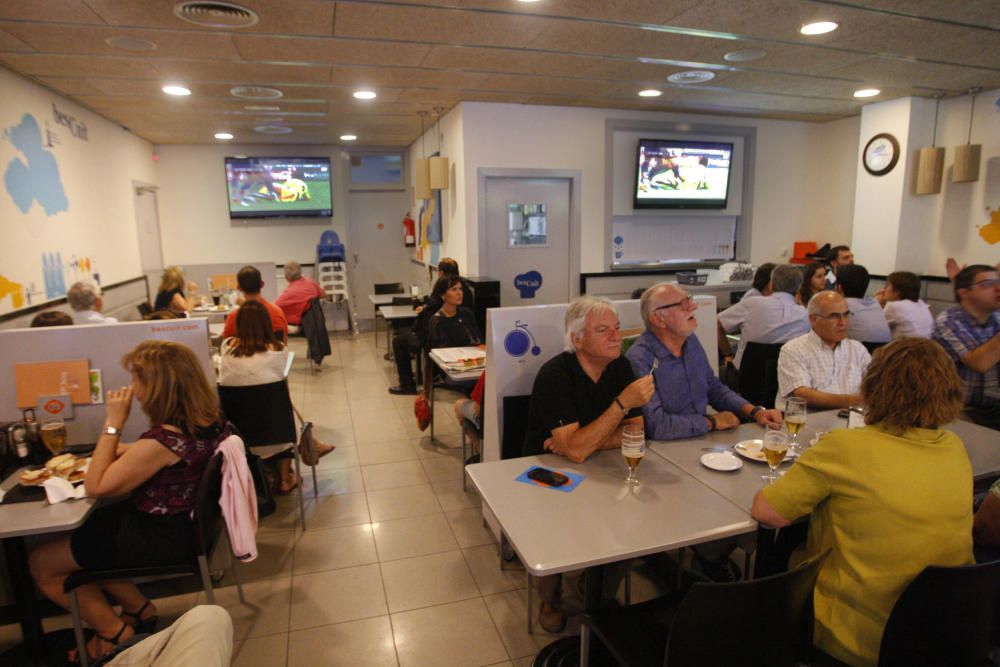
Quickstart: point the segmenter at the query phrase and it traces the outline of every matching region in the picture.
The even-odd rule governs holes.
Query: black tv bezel
[[[224,156],[224,162],[225,182],[227,207],[230,219],[290,218],[304,218],[333,217],[333,162],[328,156]],[[331,208],[289,212],[267,211],[233,211],[230,196],[228,173],[227,167],[231,160],[235,161],[264,160],[321,160],[325,161],[329,168],[328,175],[331,197]]]
[[[640,138],[637,143],[632,164],[633,176],[633,210],[662,210],[666,209],[689,210],[725,210],[728,206],[728,198],[731,184],[735,149],[734,142],[683,139]],[[639,176],[638,161],[643,142],[654,142],[670,144],[674,147],[709,147],[728,146],[730,151],[730,165],[727,171],[727,179],[726,196],[723,200],[685,199],[651,200],[647,199],[642,200],[638,199]]]

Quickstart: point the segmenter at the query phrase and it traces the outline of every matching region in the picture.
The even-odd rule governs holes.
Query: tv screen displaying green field
[[[235,218],[288,217],[332,217],[331,171],[330,159],[321,157],[297,158],[263,157],[226,157],[225,162],[230,216]]]

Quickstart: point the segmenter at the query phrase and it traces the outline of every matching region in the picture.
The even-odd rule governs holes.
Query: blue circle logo
[[[504,340],[504,348],[512,357],[520,357],[525,355],[531,346],[531,337],[522,329],[516,328],[507,334]]]

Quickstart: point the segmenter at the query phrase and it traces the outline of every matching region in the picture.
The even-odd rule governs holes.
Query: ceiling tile
[[[0,54],[0,59],[14,69],[23,73],[36,76],[120,77],[150,78],[157,75],[147,60],[136,58],[115,58],[84,56],[71,56],[40,54],[7,54]]]
[[[526,16],[477,13],[451,9],[339,3],[337,7],[335,33],[336,37],[349,37],[469,45],[523,47],[544,30],[553,20]]]
[[[273,85],[280,88],[282,84],[294,83],[315,84],[325,84],[330,82],[330,66],[315,66],[269,65],[253,63],[237,63],[152,60],[156,70],[162,77],[187,82],[210,81],[238,84]]]
[[[878,26],[862,34],[847,36],[837,42],[838,46],[878,53],[886,53],[935,61],[974,65],[1000,69],[1000,36],[996,32],[948,25],[915,19],[891,17]]]
[[[568,21],[550,21],[547,30],[529,43],[529,48],[601,55],[689,60],[699,52],[705,49],[704,38],[659,31],[595,23],[584,23]]]
[[[471,73],[419,68],[334,67],[332,71],[331,83],[348,86],[353,88],[386,86],[399,87],[433,88],[447,90],[476,87],[488,78],[488,74]]]
[[[0,52],[20,52],[25,51],[29,52],[33,50],[30,46],[25,43],[6,30],[0,28]]]
[[[698,54],[695,60],[711,64],[723,65],[739,69],[762,70],[815,74],[823,74],[835,69],[870,59],[873,55],[830,47],[789,44],[765,43],[754,41],[734,40],[736,41],[713,41],[707,42],[709,49]],[[765,56],[757,60],[744,63],[729,63],[724,57],[726,53],[747,49],[760,49],[765,51]]]
[[[510,75],[495,75],[490,77],[482,84],[481,89],[503,91],[515,94],[552,94],[572,96],[577,95],[591,95],[596,97],[601,95],[594,95],[593,91],[607,84],[583,79],[575,79]]]
[[[81,0],[45,0],[44,2],[34,1],[13,1],[0,3],[0,19],[9,19],[23,21],[49,21],[73,23],[102,24],[102,19]]]
[[[53,90],[68,96],[85,95],[99,95],[104,92],[87,79],[71,77],[40,77],[38,81]]]
[[[601,64],[605,59],[592,56],[562,54],[495,48],[473,47],[433,46],[421,65],[427,67],[448,68],[474,70],[490,72],[529,73],[557,76],[580,76]]]
[[[543,3],[521,4],[514,4],[509,0],[398,0],[403,3],[428,7],[456,7],[464,9],[479,9],[539,16],[563,16],[579,18],[634,22],[663,23],[675,15],[698,4],[700,0],[547,0]]]
[[[321,0],[294,0],[294,6],[283,0],[239,0],[238,4],[256,12],[260,20],[256,25],[241,29],[236,32],[282,33],[292,35],[331,35],[333,25],[334,3]],[[175,16],[173,12],[174,3],[161,0],[88,0],[89,4],[108,24],[122,26],[191,29],[189,30],[218,30],[194,25]]]
[[[1000,28],[1000,12],[996,0],[963,0],[959,2],[942,2],[938,0],[865,0],[865,4],[871,8],[888,10],[913,15],[930,17],[950,21]]]
[[[875,84],[888,84],[906,82],[913,86],[955,92],[963,92],[969,88],[978,86],[986,89],[1000,87],[1000,71],[986,71],[949,65],[943,65],[877,58],[873,58],[866,61],[833,70],[829,74],[860,79]]]
[[[62,24],[17,23],[5,22],[0,26],[35,49],[52,53],[121,56],[176,57],[186,58],[231,59],[239,58],[239,54],[228,35],[192,31],[140,30],[112,27],[97,27]],[[144,52],[128,51],[108,45],[106,39],[119,36],[150,40],[156,45],[156,49]]]
[[[383,42],[352,39],[320,38],[308,38],[296,39],[283,37],[248,35],[234,35],[233,40],[243,59],[255,61],[273,61],[339,64],[412,65],[419,63],[431,49],[430,45],[414,44],[398,44],[388,45]]]

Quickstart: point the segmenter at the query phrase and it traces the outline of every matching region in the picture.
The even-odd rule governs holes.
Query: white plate
[[[766,463],[766,459],[763,452],[763,440],[759,439],[751,439],[739,442],[734,446],[734,450],[740,455],[747,459],[757,462]]]
[[[708,468],[719,471],[733,471],[738,470],[743,467],[743,462],[731,453],[727,452],[710,452],[701,456],[700,460],[703,465]]]

